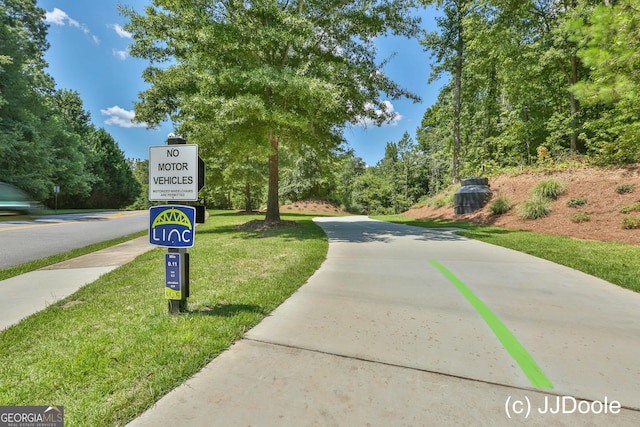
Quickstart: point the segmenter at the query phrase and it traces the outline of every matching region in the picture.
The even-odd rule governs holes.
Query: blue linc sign
[[[149,243],[152,245],[173,248],[186,248],[194,246],[195,228],[195,208],[190,206],[172,205],[156,206],[150,208]]]

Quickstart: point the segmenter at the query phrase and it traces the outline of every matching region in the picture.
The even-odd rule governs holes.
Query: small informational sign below
[[[184,144],[180,145],[149,146],[149,201],[198,201],[198,172],[199,168],[198,161],[198,144]]]
[[[182,299],[182,281],[180,269],[181,257],[179,253],[174,253],[170,252],[165,254],[166,281],[165,290],[165,298],[168,299],[178,300]]]
[[[171,248],[186,248],[194,246],[196,209],[190,206],[174,205],[167,205],[163,206],[150,207],[150,213],[149,242],[151,245]]]

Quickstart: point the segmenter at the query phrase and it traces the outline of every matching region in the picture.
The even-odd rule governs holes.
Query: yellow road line
[[[81,221],[66,221],[64,222],[49,223],[43,224],[35,224],[20,226],[4,228],[0,228],[0,232],[7,231],[20,230],[27,229],[44,227],[60,225],[65,224],[69,224],[78,223]]]
[[[0,232],[36,228],[53,226],[65,224],[70,224],[86,222],[87,221],[79,221],[76,220],[72,221],[65,221],[52,223],[38,224],[32,224],[21,226],[10,227],[4,228],[5,227],[0,228]],[[110,219],[117,218],[125,216],[133,216],[142,215],[148,213],[145,211],[143,212],[120,212],[110,215],[104,216]]]

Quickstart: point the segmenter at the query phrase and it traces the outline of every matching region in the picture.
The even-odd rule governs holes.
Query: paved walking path
[[[568,268],[510,250],[459,237],[448,232],[383,223],[363,217],[316,218],[331,239],[327,260],[304,286],[236,344],[138,418],[129,426],[277,426],[518,425],[640,425],[640,295]],[[547,404],[553,413],[560,402],[560,414],[548,414]]]

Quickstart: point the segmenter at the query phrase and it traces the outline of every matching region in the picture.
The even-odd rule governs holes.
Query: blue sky
[[[132,123],[133,105],[138,95],[146,86],[141,76],[143,70],[147,65],[146,61],[130,57],[128,47],[132,40],[122,28],[127,21],[118,11],[116,5],[120,3],[142,10],[149,2],[145,0],[108,0],[90,1],[68,0],[38,0],[37,4],[47,12],[45,19],[49,25],[48,36],[50,47],[45,56],[49,65],[48,72],[55,79],[57,88],[77,91],[83,101],[84,108],[90,112],[93,123],[110,133],[128,158],[148,159],[148,146],[164,144],[168,134],[173,131],[171,123],[165,123],[158,129],[148,130],[143,126]],[[407,100],[390,100],[399,118],[392,123],[379,128],[374,126],[348,128],[344,135],[349,145],[367,164],[374,165],[383,157],[386,142],[398,142],[406,131],[415,139],[415,132],[427,107],[434,103],[442,83],[427,84],[430,72],[430,58],[417,41],[400,38],[381,38],[376,41],[381,58],[386,57],[395,51],[396,55],[383,71],[403,87],[419,95],[423,103],[416,104]],[[435,30],[432,8],[418,12],[423,17],[423,26],[429,30]]]

